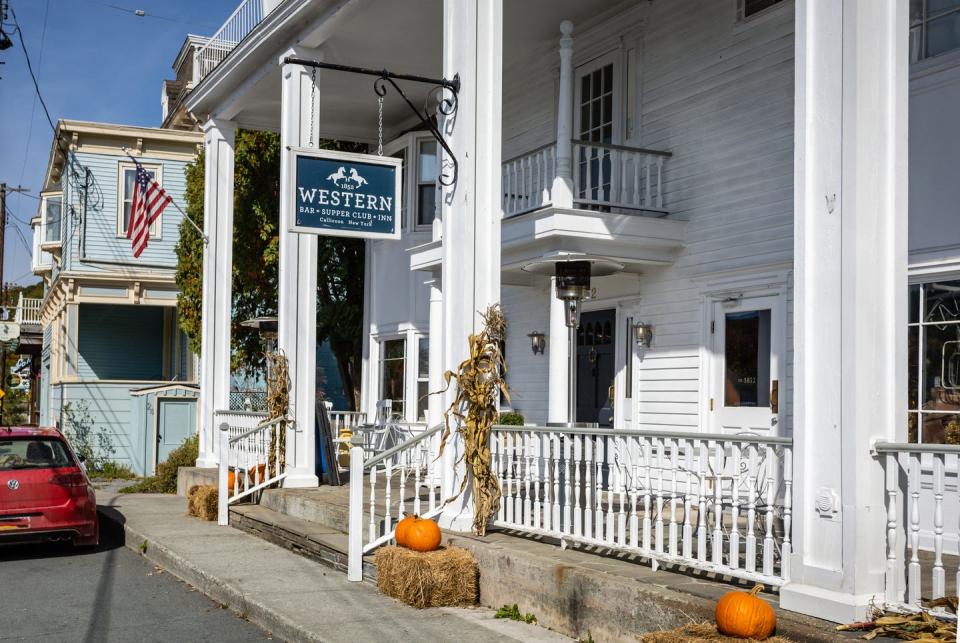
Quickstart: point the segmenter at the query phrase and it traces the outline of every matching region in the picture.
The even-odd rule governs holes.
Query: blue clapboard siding
[[[82,379],[119,380],[161,380],[163,375],[163,309],[159,307],[131,305],[79,304],[77,374]]]
[[[85,232],[85,256],[90,261],[128,262],[132,265],[152,264],[174,268],[176,263],[174,248],[178,239],[182,215],[174,205],[168,206],[162,214],[160,238],[151,238],[147,248],[139,258],[133,259],[130,241],[118,234],[120,167],[128,159],[119,156],[75,151],[74,156],[78,167],[91,170],[92,186],[86,205],[85,231],[79,223],[84,207],[84,201],[73,180],[64,182],[64,202],[68,205],[64,227],[63,270],[79,269],[114,272],[118,267],[81,262],[81,238]],[[160,180],[165,190],[179,206],[184,207],[185,174],[186,162],[145,157],[138,160],[147,167],[157,166],[161,168]],[[82,185],[82,177],[77,181]]]
[[[144,387],[144,383],[66,383],[54,386],[54,409],[60,409],[59,396],[62,388],[64,402],[70,405],[76,410],[85,405],[95,431],[103,431],[107,434],[115,451],[111,459],[119,463],[128,465],[141,475],[145,470],[145,436],[142,431],[130,431],[132,406],[130,390]],[[69,431],[70,427],[64,426],[65,430]]]
[[[165,398],[175,398],[196,400],[199,394],[199,389],[193,386],[185,385],[168,385],[159,385],[150,389],[140,389],[131,394],[131,415],[128,431],[130,435],[143,435],[142,452],[139,456],[144,464],[143,470],[134,468],[139,473],[146,475],[154,475],[156,468],[156,460],[154,446],[156,439],[156,415],[158,411],[158,399]],[[197,426],[196,415],[196,406],[194,401],[194,430]]]

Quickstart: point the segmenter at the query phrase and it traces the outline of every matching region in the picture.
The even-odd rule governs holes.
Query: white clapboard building
[[[199,78],[184,105],[204,125],[207,169],[201,412],[201,464],[214,467],[242,447],[242,438],[221,441],[217,411],[228,408],[233,142],[236,128],[279,131],[284,146],[313,148],[321,138],[362,142],[404,162],[401,238],[367,241],[363,410],[372,421],[386,398],[403,421],[432,428],[443,420],[443,372],[461,362],[485,306],[500,301],[510,325],[505,347],[512,407],[528,426],[495,430],[492,446],[506,501],[496,523],[524,532],[620,548],[652,559],[778,586],[781,607],[838,621],[860,618],[872,602],[922,607],[920,598],[957,594],[960,425],[960,187],[956,172],[960,158],[960,7],[926,0],[532,0],[501,2],[494,0],[246,0],[194,57]],[[280,223],[279,345],[290,361],[290,410],[297,425],[281,472],[285,486],[318,485],[313,442],[316,238]],[[463,473],[449,455],[416,471],[416,484],[453,491]],[[366,551],[390,538],[390,523],[363,519],[350,534]],[[590,278],[577,305],[557,298],[557,281],[586,266]],[[442,509],[441,525],[468,531],[462,500]],[[284,168],[281,210],[289,208],[293,177]],[[414,78],[381,79],[359,72],[380,69]],[[567,308],[580,305],[579,326],[570,334]],[[380,113],[375,85],[385,94]]]

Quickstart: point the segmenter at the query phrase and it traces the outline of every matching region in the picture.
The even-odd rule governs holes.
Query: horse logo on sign
[[[355,168],[350,168],[348,177],[346,167],[340,166],[337,171],[328,176],[326,180],[333,182],[337,187],[341,188],[345,187],[343,183],[354,183],[356,188],[368,184],[367,180],[359,174]]]

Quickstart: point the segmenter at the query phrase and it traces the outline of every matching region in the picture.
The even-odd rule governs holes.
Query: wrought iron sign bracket
[[[377,77],[374,83],[374,90],[378,97],[386,96],[388,82],[399,95],[446,152],[452,168],[451,174],[441,173],[438,178],[441,185],[450,186],[457,182],[458,172],[458,161],[436,125],[430,117],[428,110],[431,95],[439,94],[437,105],[438,111],[445,116],[450,116],[456,113],[458,106],[458,95],[461,85],[458,73],[450,80],[443,78],[437,79],[415,75],[397,74],[384,69],[380,70],[344,65],[294,57],[288,57],[283,60],[283,64],[293,64],[322,69]],[[422,112],[411,101],[396,82],[397,80],[428,84],[435,86],[428,95]],[[442,95],[443,90],[449,90],[450,96]]]

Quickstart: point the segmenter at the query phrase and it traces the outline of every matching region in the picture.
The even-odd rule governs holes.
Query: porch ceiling
[[[404,2],[393,0],[315,0],[297,3],[286,2],[270,13],[192,93],[186,105],[200,120],[212,114],[237,121],[243,128],[273,130],[279,129],[281,80],[278,58],[294,42],[324,51],[324,61],[434,77],[442,76],[443,0]],[[621,0],[607,0],[585,3],[580,0],[528,0],[504,3],[504,71],[522,68],[531,56],[551,55],[559,37],[559,23],[565,19],[584,24],[625,5]],[[320,69],[320,136],[345,140],[373,141],[375,137],[377,117],[373,78]],[[416,120],[391,89],[384,103],[385,134],[391,138],[416,125]],[[415,105],[423,105],[430,88],[425,85],[399,83]]]

